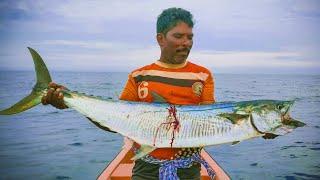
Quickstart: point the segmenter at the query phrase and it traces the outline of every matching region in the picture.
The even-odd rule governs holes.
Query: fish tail
[[[44,94],[46,93],[48,86],[48,84],[52,81],[51,78],[50,74],[44,62],[39,54],[33,49],[29,47],[28,48],[32,56],[36,73],[36,75],[37,81],[31,93],[15,104],[8,108],[0,111],[0,115],[7,115],[16,114],[22,112],[31,108],[41,103],[41,99]]]

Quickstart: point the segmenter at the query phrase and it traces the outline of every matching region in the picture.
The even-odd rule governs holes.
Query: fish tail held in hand
[[[31,93],[27,96],[12,106],[6,109],[0,111],[0,115],[7,115],[16,114],[22,112],[31,108],[41,103],[41,101],[42,97],[46,94],[48,87],[49,83],[52,81],[51,78],[50,74],[44,62],[39,54],[33,49],[29,47],[28,48],[32,56],[35,68],[37,81]]]

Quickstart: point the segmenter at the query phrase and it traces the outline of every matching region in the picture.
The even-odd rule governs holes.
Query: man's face
[[[180,64],[185,62],[188,56],[193,44],[193,35],[192,28],[187,24],[183,22],[179,22],[175,27],[168,31],[166,35],[162,34],[158,34],[158,36],[161,36],[159,41],[159,37],[158,37],[158,41],[161,48],[161,55],[163,59],[166,63],[175,64]]]

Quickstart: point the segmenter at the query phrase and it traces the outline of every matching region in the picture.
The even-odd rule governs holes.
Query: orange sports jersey
[[[138,69],[129,74],[129,78],[125,87],[120,97],[121,100],[131,101],[154,102],[152,94],[154,92],[161,96],[170,104],[185,105],[207,103],[211,103],[215,102],[214,95],[214,81],[211,72],[205,68],[187,61],[183,64],[175,65],[168,64],[158,61],[156,62]],[[159,159],[172,159],[181,148],[159,148],[150,153],[150,155]]]

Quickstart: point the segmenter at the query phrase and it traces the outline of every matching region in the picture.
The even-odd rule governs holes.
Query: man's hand
[[[69,108],[65,104],[63,100],[63,92],[62,94],[61,90],[66,90],[67,88],[61,85],[59,85],[53,82],[50,82],[48,86],[49,87],[48,91],[46,95],[42,97],[41,101],[43,105],[47,105],[50,104],[55,107],[59,109],[64,109]]]
[[[265,133],[264,137],[263,135],[262,138],[267,139],[273,139],[278,136],[280,135],[271,134],[273,133]]]

